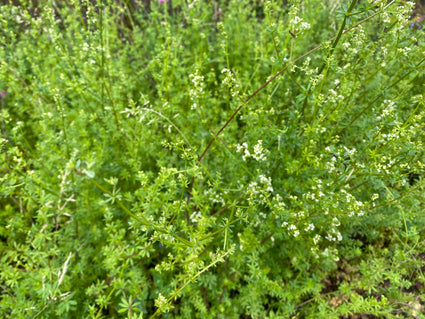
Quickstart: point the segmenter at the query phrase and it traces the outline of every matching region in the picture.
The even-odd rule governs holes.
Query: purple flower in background
[[[423,17],[419,19],[415,22],[412,22],[409,26],[409,28],[416,28],[417,30],[421,30],[423,26],[424,25],[419,23],[423,20]]]
[[[5,91],[1,91],[3,92],[0,92],[0,98],[2,98],[9,92]]]
[[[160,2],[158,3],[162,3],[161,4],[165,2],[165,0],[157,0]]]

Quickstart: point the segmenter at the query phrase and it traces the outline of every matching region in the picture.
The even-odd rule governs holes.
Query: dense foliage
[[[80,1],[20,1],[0,6],[0,87],[1,95],[0,182],[0,318],[353,318],[366,313],[371,318],[423,317],[425,255],[424,174],[425,101],[425,56],[421,5],[408,1],[309,0],[273,1],[246,0]]]

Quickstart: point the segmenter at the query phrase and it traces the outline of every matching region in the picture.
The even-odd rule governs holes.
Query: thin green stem
[[[344,29],[346,25],[349,15],[357,2],[357,0],[352,0],[352,1],[349,8],[345,14],[343,21],[340,27],[337,35],[331,46],[329,53],[329,57],[327,58],[331,59],[334,51],[341,38],[342,34],[344,33]],[[326,72],[321,82],[321,84],[318,91],[318,95],[320,93],[323,87],[325,80],[326,80],[327,70],[329,67],[328,61],[325,60],[319,70],[318,75],[322,74],[322,73],[326,67]],[[317,106],[316,104],[310,121],[311,124],[316,117],[319,109],[319,108],[318,104]],[[311,86],[304,100],[303,109],[304,110],[306,106],[308,99],[309,96],[311,92]]]
[[[233,253],[233,249],[231,247],[230,250],[225,253],[219,258],[211,263],[203,269],[196,274],[192,276],[181,286],[174,292],[172,296],[168,298],[166,302],[167,304],[171,302],[174,298],[176,298],[179,293],[188,285],[198,278],[201,274],[205,272],[210,268],[219,262],[223,260],[223,258],[227,256],[232,253]],[[149,318],[151,319],[156,317],[156,316],[160,314],[160,309],[159,309]]]

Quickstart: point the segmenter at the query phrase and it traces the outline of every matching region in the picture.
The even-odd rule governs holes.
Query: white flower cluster
[[[354,212],[357,212],[357,216],[362,216],[364,215],[364,211],[363,206],[364,206],[363,202],[356,200],[354,200],[354,201],[350,203],[349,208],[353,210],[349,212],[348,216],[351,217],[355,216],[356,213]],[[354,196],[350,194],[353,198]]]
[[[317,85],[317,84],[321,82],[324,77],[324,75],[323,74],[319,74],[317,75],[311,76],[309,80],[309,81],[312,85],[313,87]]]
[[[191,108],[192,110],[197,108],[197,101],[203,92],[204,82],[204,76],[203,76],[199,74],[199,70],[195,70],[197,71],[193,74],[190,74],[189,77],[191,80],[193,84],[193,89],[189,90],[189,95],[192,102]]]
[[[354,148],[350,149],[345,146],[343,146],[344,152],[345,150],[344,155],[346,156],[350,156],[350,157],[355,154],[357,150],[355,149],[357,148]]]
[[[325,238],[329,241],[342,241],[342,239],[343,239],[341,234],[337,229],[338,226],[340,226],[340,223],[337,217],[334,217],[332,221],[332,223],[327,235],[326,236]]]
[[[155,300],[155,306],[163,311],[169,308],[167,300],[160,292],[158,296]]]
[[[382,16],[382,21],[387,24],[387,27],[394,23],[394,16],[395,14],[398,23],[393,26],[389,32],[392,35],[398,36],[401,29],[405,28],[408,23],[411,16],[412,11],[415,5],[414,1],[404,1],[403,5],[398,6],[394,7],[394,10],[384,10]],[[381,7],[385,6],[385,1],[380,4]]]
[[[304,20],[297,15],[299,10],[297,6],[296,5],[292,5],[290,9],[289,16],[290,18],[289,23],[289,27],[291,31],[296,33],[297,34],[307,30],[311,28],[311,26],[309,23],[302,21]]]
[[[390,157],[388,157],[384,155],[379,158],[380,162],[374,163],[375,168],[378,173],[391,174],[391,171],[390,171],[392,168],[396,163],[396,161]]]
[[[220,204],[224,206],[225,205],[225,201],[223,195],[223,194],[217,192],[216,190],[212,189],[208,189],[204,191],[204,195],[206,195],[212,202],[213,203]]]
[[[296,32],[297,33],[307,30],[311,28],[311,26],[309,23],[305,22],[303,22],[303,19],[297,16],[295,16],[289,21],[290,29]]]
[[[267,204],[271,194],[275,191],[272,186],[272,181],[270,177],[267,177],[263,175],[258,175],[258,181],[254,181],[249,184],[247,188],[247,193],[249,196],[248,200],[251,206],[258,203]]]
[[[293,224],[291,225],[287,228],[291,231],[293,231],[293,235],[294,237],[298,237],[299,233],[299,231],[295,225]]]
[[[282,228],[286,228],[290,234],[291,233],[294,237],[298,237],[298,236],[300,233],[297,227],[293,224],[289,225],[289,223],[287,222],[283,222],[281,226]]]
[[[329,173],[337,172],[342,173],[341,170],[341,164],[347,161],[347,159],[353,160],[353,157],[357,152],[356,148],[354,148],[350,149],[345,146],[341,146],[336,149],[332,148],[328,146],[324,149],[331,154],[331,157],[330,157],[328,162],[326,162],[326,169],[327,169]],[[355,163],[357,164],[351,164],[361,168],[361,164]],[[350,167],[346,168],[347,169]]]
[[[384,108],[380,116],[377,117],[377,120],[385,119],[391,115],[394,115],[396,105],[394,101],[390,100],[384,100],[383,103]]]
[[[89,51],[90,50],[90,46],[86,43],[83,43],[83,45],[82,50],[85,51]]]
[[[309,223],[305,229],[306,232],[313,231],[315,229],[315,225],[311,223],[310,224]]]
[[[220,72],[223,74],[225,74],[225,76],[222,82],[223,86],[229,88],[231,92],[232,97],[238,96],[239,94],[239,83],[238,85],[236,79],[233,74],[229,69],[225,68]]]
[[[317,245],[321,239],[321,236],[318,234],[317,234],[313,237],[313,241],[315,245]]]
[[[251,196],[252,198],[253,196],[251,195],[256,195],[261,193],[262,189],[263,188],[258,186],[260,186],[257,182],[253,181],[255,182],[251,182],[248,186],[248,191]]]
[[[312,76],[318,74],[318,67],[314,68],[310,67],[311,58],[309,57],[307,57],[301,66],[298,66],[294,64],[291,67],[291,72],[295,72],[297,68],[298,68],[305,73],[306,76],[314,78],[316,78]]]
[[[307,199],[317,202],[319,202],[320,197],[321,198],[326,197],[326,195],[322,192],[324,191],[323,189],[322,180],[320,179],[315,179],[315,183],[317,183],[311,187],[312,190],[313,191],[304,193],[303,196],[306,200]],[[329,186],[329,184],[326,184],[326,186]]]
[[[190,216],[190,221],[193,223],[197,223],[199,219],[200,220],[203,217],[201,212],[199,211],[194,211]]]
[[[267,187],[265,188],[267,192],[272,192],[274,191],[272,185],[271,177],[268,177],[268,178],[264,175],[259,175],[259,180],[263,187]]]
[[[401,54],[405,56],[408,56],[408,54],[411,50],[411,48],[409,47],[405,47],[403,48],[398,48],[397,52],[398,51]]]
[[[329,233],[328,234],[325,238],[329,241],[342,241],[342,236],[340,232],[333,228],[331,228]]]
[[[338,94],[335,90],[331,89],[328,91],[328,95],[325,101],[325,103],[329,103],[327,102],[334,103],[338,103],[343,101],[344,100],[344,96],[340,94]]]
[[[284,212],[286,205],[282,198],[279,194],[276,194],[273,198],[273,213],[279,215],[279,213]]]
[[[266,153],[269,152],[265,149],[264,149],[262,144],[262,140],[258,140],[257,144],[255,145],[253,149],[253,153],[249,152],[249,148],[247,143],[244,143],[240,145],[236,145],[236,150],[238,153],[242,153],[244,154],[242,157],[245,162],[247,158],[251,157],[258,161],[263,161],[267,160]]]
[[[351,40],[354,48],[361,48],[366,44],[364,43],[368,43],[366,35],[362,25],[359,25],[356,29],[355,33],[353,36]]]
[[[404,6],[399,6],[396,8],[397,14],[397,19],[402,22],[408,22],[408,20],[414,7],[415,7],[415,2],[413,1],[405,1],[403,5]]]

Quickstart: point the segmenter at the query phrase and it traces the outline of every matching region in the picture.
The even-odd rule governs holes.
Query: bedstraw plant
[[[1,102],[0,175],[0,318],[358,318],[361,314],[374,318],[424,318],[424,213],[425,61],[423,13],[419,2],[397,0],[261,1],[257,0],[165,1],[107,0],[28,1],[20,0],[0,6],[0,98]]]

